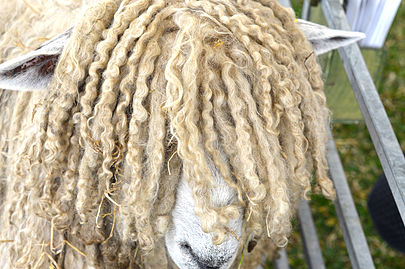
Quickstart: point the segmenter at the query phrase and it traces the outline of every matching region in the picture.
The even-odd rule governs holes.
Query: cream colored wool
[[[200,217],[203,229],[213,233],[214,243],[222,243],[232,232],[225,229],[225,224],[238,213],[237,206],[244,207],[244,233],[239,252],[248,240],[259,240],[259,245],[243,261],[243,267],[251,268],[260,261],[261,255],[273,255],[267,250],[286,245],[296,204],[310,192],[313,168],[322,193],[331,199],[334,195],[333,186],[327,175],[326,150],[327,135],[325,129],[328,117],[320,71],[311,46],[297,28],[291,11],[282,7],[274,0],[252,1],[208,0],[201,1],[127,0],[101,0],[80,15],[84,1],[29,1],[31,8],[19,0],[7,10],[16,10],[13,16],[1,13],[1,19],[9,22],[1,30],[0,54],[4,60],[38,46],[40,40],[65,31],[75,21],[74,31],[60,58],[53,81],[46,91],[35,93],[0,92],[0,146],[3,154],[0,160],[1,198],[1,219],[0,244],[0,259],[18,268],[59,266],[76,268],[87,265],[113,268],[139,265],[153,269],[151,254],[157,253],[165,260],[162,238],[170,221],[170,213],[174,203],[176,186],[182,170],[194,194],[196,215]],[[238,191],[240,203],[221,208],[211,207],[209,193],[213,181],[205,156],[209,156],[227,183]],[[12,32],[18,32],[21,40]]]
[[[35,49],[49,39],[65,31],[69,28],[73,26],[76,19],[84,10],[85,6],[95,1],[87,0],[15,0],[11,1],[7,0],[0,0],[0,22],[0,50],[1,62]]]

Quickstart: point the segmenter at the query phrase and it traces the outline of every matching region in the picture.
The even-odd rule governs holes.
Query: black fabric
[[[387,181],[386,177],[383,173],[377,181],[372,190],[368,198],[368,208],[375,227],[382,238],[393,248],[405,254],[405,228]]]

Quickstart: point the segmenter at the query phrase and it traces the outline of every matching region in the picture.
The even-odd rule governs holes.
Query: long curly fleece
[[[224,225],[244,207],[244,236],[241,240],[240,253],[248,239],[258,241],[258,245],[243,261],[243,267],[252,268],[263,256],[273,255],[269,250],[286,245],[297,202],[311,192],[312,170],[323,193],[326,197],[334,197],[333,186],[327,175],[326,150],[327,135],[325,129],[328,117],[320,71],[311,46],[297,28],[291,11],[282,7],[274,0],[246,1],[218,0],[187,1],[141,0],[101,0],[84,10],[85,1],[4,1],[0,4],[7,9],[0,13],[1,25],[0,54],[3,61],[34,48],[48,38],[74,25],[74,31],[59,60],[53,80],[47,90],[33,93],[0,91],[0,177],[1,203],[0,259],[13,267],[35,268],[92,266],[115,268],[133,266],[154,267],[149,256],[154,253],[165,253],[162,238],[170,221],[177,183],[182,172],[194,193],[196,215],[200,218],[204,230],[212,232],[214,243],[221,243],[229,233]],[[237,190],[239,203],[219,208],[211,206],[209,193],[213,183],[206,156],[211,159],[226,182]],[[160,254],[160,258],[166,262],[166,255]]]

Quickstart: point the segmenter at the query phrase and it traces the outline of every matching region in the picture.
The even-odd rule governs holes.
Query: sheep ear
[[[297,25],[305,35],[308,41],[312,44],[315,54],[319,55],[327,52],[334,49],[345,46],[358,41],[365,38],[367,36],[363,33],[359,32],[338,30],[331,29],[327,27],[303,20],[299,19],[297,21]]]
[[[8,90],[31,91],[37,91],[46,88],[51,80],[60,55],[64,47],[72,32],[72,29],[69,30],[45,43],[35,50],[16,58],[6,62],[0,65],[0,88]]]

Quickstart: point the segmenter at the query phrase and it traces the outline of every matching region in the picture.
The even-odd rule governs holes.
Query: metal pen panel
[[[328,130],[329,134],[328,149],[327,159],[329,164],[330,174],[334,183],[336,191],[336,199],[334,203],[338,219],[344,238],[351,262],[354,269],[371,269],[375,268],[371,256],[366,240],[355,206],[346,178],[340,158],[330,130]]]
[[[287,7],[291,7],[291,3],[290,0],[278,0],[278,1],[282,6]]]
[[[300,232],[303,243],[305,255],[306,260],[309,268],[312,269],[325,269],[325,266],[318,238],[310,209],[309,202],[305,200],[301,200],[298,207],[298,212],[299,224]]]
[[[279,258],[274,260],[273,262],[275,269],[288,269],[290,268],[288,262],[288,258],[286,250],[283,248],[278,251],[279,255]]]
[[[308,20],[310,16],[310,0],[304,0],[303,5],[301,17],[304,20]]]
[[[370,75],[359,48],[357,44],[353,44],[339,49],[339,53],[342,59],[344,66],[363,116],[389,184],[403,222],[405,223],[405,160],[399,144],[386,113],[375,86]],[[331,28],[346,30],[351,29],[343,9],[338,0],[323,0],[321,4],[324,14],[328,23]]]

